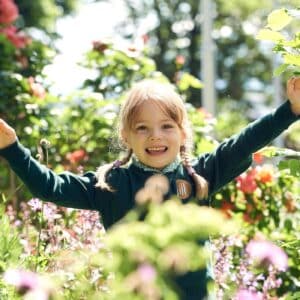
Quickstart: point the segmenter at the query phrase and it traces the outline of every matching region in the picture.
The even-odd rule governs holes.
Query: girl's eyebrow
[[[145,120],[141,119],[143,120],[138,120],[134,122],[134,124],[145,123],[152,121],[150,120]],[[173,119],[169,118],[165,119],[162,119],[158,121],[160,122],[166,122],[175,121]]]

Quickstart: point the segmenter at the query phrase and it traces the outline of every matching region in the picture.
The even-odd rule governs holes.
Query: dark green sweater
[[[66,172],[57,175],[31,157],[29,150],[24,148],[18,141],[7,148],[0,150],[0,155],[7,159],[11,167],[36,197],[64,206],[76,208],[96,210],[100,212],[104,226],[108,228],[124,216],[134,205],[136,192],[141,189],[148,178],[159,171],[147,171],[132,163],[127,166],[114,169],[108,175],[108,182],[116,190],[115,194],[95,187],[96,181],[96,172],[89,172],[81,176]],[[285,102],[277,110],[250,124],[240,133],[221,143],[214,152],[205,154],[198,157],[193,164],[196,171],[209,181],[209,196],[247,169],[252,161],[252,153],[266,145],[275,138],[292,123],[300,118],[292,113],[289,102]],[[178,277],[177,281],[182,293],[180,300],[197,300],[202,299],[207,295],[205,270],[190,272]],[[192,179],[181,163],[173,170],[164,174],[169,180],[170,188],[166,198],[177,193],[177,180],[182,180],[189,183],[192,188],[189,198],[184,199],[184,203],[195,197],[195,187]],[[208,200],[201,203],[208,204]]]
[[[57,175],[52,171],[39,163],[30,155],[30,151],[23,147],[18,141],[4,149],[0,150],[0,155],[7,159],[11,167],[31,191],[33,195],[47,201],[50,201],[62,206],[85,209],[96,210],[100,212],[104,226],[107,228],[124,216],[134,205],[135,193],[143,187],[146,180],[156,172],[154,171],[146,171],[133,164],[127,166],[114,169],[108,174],[108,181],[112,187],[116,189],[115,194],[95,187],[96,181],[95,172],[88,172],[81,176],[66,172]],[[214,152],[201,155],[193,163],[196,172],[202,175],[209,183],[209,195],[211,195],[248,168],[252,161],[252,153],[266,145],[275,138],[292,123],[300,118],[292,113],[289,102],[285,102],[277,110],[250,124],[240,133],[221,143]],[[183,166],[179,164],[175,170],[165,174],[169,180],[170,188],[166,198],[177,193],[176,180],[181,179],[189,182],[192,187],[192,192],[189,198],[184,200],[186,202],[190,199],[195,197],[195,189],[193,181]],[[208,203],[204,200],[203,204]]]

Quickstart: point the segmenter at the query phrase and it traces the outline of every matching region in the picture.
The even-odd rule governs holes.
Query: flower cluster
[[[32,299],[47,300],[51,299],[53,288],[48,281],[34,273],[33,272],[20,269],[11,269],[6,271],[4,275],[4,280],[5,282],[14,286],[20,295],[24,295],[23,299],[28,300]]]
[[[295,197],[291,191],[295,188],[295,181],[290,178],[289,174],[282,172],[273,166],[268,164],[257,165],[250,168],[239,176],[219,193],[215,196],[216,204],[229,219],[235,214],[238,213],[242,214],[244,221],[250,224],[254,224],[258,225],[267,221],[271,222],[279,218],[280,210],[283,209],[287,212],[291,213],[296,211],[297,206]]]
[[[216,264],[214,270],[216,279],[218,299],[233,299],[237,300],[244,299],[256,300],[265,299],[276,299],[292,289],[289,288],[294,285],[294,278],[299,278],[299,270],[295,256],[297,252],[299,220],[296,213],[299,206],[299,182],[296,176],[292,176],[298,166],[286,160],[277,167],[263,161],[274,156],[275,149],[265,149],[264,152],[254,154],[254,165],[217,193],[213,199],[214,204],[220,209],[227,218],[238,220],[244,224],[243,229],[239,234],[237,243],[236,237],[229,237],[219,240],[214,246]],[[277,241],[275,245],[272,241]]]
[[[245,245],[242,236],[228,236],[213,240],[212,247],[214,259],[214,277],[216,284],[216,298],[219,300],[226,299],[243,300],[247,299],[252,300],[256,300],[271,299],[272,292],[282,286],[282,280],[277,276],[282,272],[286,271],[288,267],[288,258],[286,253],[279,247],[272,242],[261,238],[255,238],[251,240]],[[234,256],[235,251],[239,251],[239,261]]]
[[[19,15],[18,8],[14,2],[13,0],[0,0],[0,35],[4,35],[7,39],[7,40],[11,42],[12,45],[17,48],[24,48],[27,44],[31,42],[31,40],[23,33],[19,31],[18,31],[17,27],[12,24],[15,22]]]
[[[0,0],[0,23],[5,24],[9,24],[13,22],[17,19],[18,15],[18,9],[13,0]]]

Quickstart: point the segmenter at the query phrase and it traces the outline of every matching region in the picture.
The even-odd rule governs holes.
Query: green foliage
[[[263,87],[258,90],[266,98],[266,88],[270,83],[272,75],[269,71],[272,67],[272,56],[266,51],[262,51],[254,36],[256,29],[262,27],[267,12],[271,10],[274,3],[270,0],[257,1],[225,0],[214,1],[213,20],[214,39],[216,50],[216,76],[221,84],[215,84],[220,98],[230,97],[235,100],[248,99],[247,93],[253,89],[248,83],[257,78]],[[174,1],[165,0],[151,1],[146,0],[137,2],[126,0],[129,17],[117,27],[124,37],[132,40],[136,39],[136,28],[144,27],[144,20],[150,16],[154,16],[155,20],[147,32],[141,32],[146,34],[148,51],[150,57],[154,59],[159,70],[168,77],[171,82],[176,82],[178,67],[176,60],[179,55],[184,58],[182,70],[198,78],[201,71],[200,48],[206,45],[201,45],[201,26],[202,14],[200,1],[187,0],[183,2],[178,0]],[[187,100],[197,106],[201,104],[199,90],[192,91]],[[277,1],[278,5],[283,5],[290,8],[297,7],[299,1],[295,0],[284,1]]]
[[[18,5],[21,17],[21,21],[22,20],[26,27],[33,27],[42,29],[52,33],[55,29],[55,21],[60,17],[64,15],[69,14],[75,10],[79,1],[77,0],[55,0],[33,1],[19,0],[15,0],[15,3]]]
[[[198,5],[197,1],[175,2],[168,6],[165,1],[160,1],[161,6],[154,7],[154,11],[161,13],[158,26],[152,32],[152,38],[158,37],[159,48],[154,48],[154,60],[148,57],[147,50],[130,47],[119,48],[108,42],[96,41],[82,64],[94,71],[95,78],[86,80],[82,90],[63,99],[59,99],[48,94],[42,87],[43,80],[38,76],[54,54],[47,46],[34,40],[19,48],[0,33],[0,116],[7,120],[16,130],[20,138],[36,154],[37,141],[46,137],[54,145],[49,149],[50,166],[58,170],[80,171],[84,168],[93,170],[99,165],[117,157],[117,153],[108,150],[117,136],[116,118],[125,92],[135,81],[146,78],[168,81],[167,77],[157,71],[157,66],[166,73],[185,97],[193,87],[198,93],[201,83],[197,78],[199,71],[199,42]],[[182,205],[176,198],[161,204],[149,203],[129,213],[123,221],[108,232],[106,238],[107,247],[91,247],[91,241],[83,238],[95,237],[88,232],[77,228],[80,237],[75,245],[70,242],[77,233],[73,229],[81,219],[75,219],[75,213],[57,213],[53,222],[43,219],[42,225],[48,228],[41,231],[43,237],[37,259],[33,252],[26,257],[25,265],[29,268],[48,272],[57,286],[51,297],[55,299],[96,299],[108,297],[118,299],[139,299],[151,290],[164,299],[179,299],[173,276],[193,270],[203,270],[207,259],[206,249],[198,240],[206,240],[212,234],[219,235],[229,222],[218,212],[192,204]],[[249,170],[246,174],[256,189],[248,193],[235,180],[215,195],[214,200],[226,216],[246,223],[240,231],[244,243],[257,234],[261,234],[279,244],[289,255],[289,270],[281,275],[284,284],[272,295],[288,295],[293,298],[300,272],[298,258],[300,221],[297,211],[299,207],[299,166],[297,153],[273,148],[263,152],[267,157],[284,156],[278,170],[265,167]],[[268,62],[263,55],[253,50],[256,46],[253,36],[243,32],[239,16],[247,18],[261,2],[218,1],[225,6],[215,22],[219,34],[228,25],[234,33],[228,37],[220,36],[217,41],[220,51],[218,72],[226,83],[226,89],[221,91],[224,95],[230,93],[234,99],[242,96],[245,82],[250,78],[258,76],[263,82],[270,75],[266,73]],[[220,139],[234,132],[225,124],[244,123],[232,108],[230,113],[223,113],[217,121],[204,111],[187,104],[188,111],[195,134],[195,153],[199,154],[214,149],[216,143],[212,137]],[[24,250],[18,241],[26,235],[30,245],[36,245],[35,240],[38,236],[36,219],[31,215],[22,226],[19,236],[2,209],[0,225],[3,230],[0,240],[0,255],[1,271],[16,263],[21,264],[20,255]],[[48,0],[40,3],[19,1],[26,23],[49,29],[52,21],[60,14],[53,2]],[[283,41],[279,31],[290,22],[290,13],[279,10],[279,20],[275,12],[269,19],[269,38],[277,43],[276,51],[298,51],[298,39]],[[18,299],[10,287],[0,277],[0,299]],[[178,33],[170,32],[183,21],[193,23],[194,29]],[[285,64],[278,73],[284,71],[287,65],[293,68],[299,63],[294,56],[285,55]],[[232,249],[237,268],[244,247]],[[177,48],[185,34],[190,42],[190,47]],[[153,8],[151,2],[147,1],[142,9],[144,14]],[[178,53],[188,56],[187,63],[175,59]],[[56,1],[66,9],[74,1]],[[144,271],[149,272],[145,283],[140,279]],[[229,282],[232,292],[237,289],[236,282]],[[245,64],[249,64],[249,60],[257,61],[245,71]],[[28,215],[22,210],[19,215],[25,219]],[[0,179],[8,176],[0,169]],[[252,49],[247,55],[243,55],[245,49]],[[216,124],[218,133],[212,132]],[[113,295],[108,292],[108,288],[114,291]],[[190,70],[195,77],[185,72]],[[35,212],[38,218],[42,212]],[[61,222],[68,224],[65,229]]]
[[[151,59],[138,49],[124,46],[124,48],[120,48],[113,44],[106,42],[99,41],[94,42],[93,49],[86,53],[86,59],[82,63],[83,66],[92,69],[96,72],[95,79],[87,79],[84,84],[84,87],[91,88],[94,92],[98,92],[102,93],[105,99],[116,98],[129,89],[134,82],[146,78],[152,78],[154,77],[162,80],[166,80],[164,76],[156,71],[156,66],[153,60]]]
[[[23,247],[20,242],[18,233],[17,228],[11,227],[9,217],[5,215],[5,211],[6,207],[4,201],[5,199],[1,193],[3,199],[0,203],[0,226],[1,230],[0,241],[0,274],[4,272],[8,268],[14,266],[18,264],[23,264],[20,258],[23,251],[24,251]]]
[[[297,10],[281,8],[273,11],[268,15],[267,24],[264,29],[261,29],[257,36],[258,39],[263,40],[270,41],[274,43],[273,51],[280,54],[283,61],[281,65],[273,72],[276,77],[287,70],[295,74],[300,74],[300,50],[299,52],[300,44],[300,37],[299,32],[296,31],[292,36],[287,36],[286,32],[287,26],[294,22],[298,21],[296,16]],[[291,30],[289,30],[289,34],[291,35]],[[298,15],[300,10],[298,8]]]
[[[105,100],[100,93],[94,93],[81,91],[72,95],[61,101],[61,107],[53,109],[52,116],[56,118],[56,124],[52,131],[51,135],[47,137],[53,144],[50,150],[50,162],[55,165],[59,164],[70,170],[77,172],[79,166],[84,166],[85,169],[96,169],[99,165],[112,160],[118,156],[116,149],[119,151],[117,141],[116,119],[119,109],[119,101],[115,100]],[[83,156],[77,160],[72,159],[72,155],[81,148]]]
[[[299,237],[300,219],[298,214],[300,194],[298,180],[300,169],[299,161],[290,157],[299,157],[299,153],[292,150],[272,147],[267,147],[259,152],[264,158],[281,157],[278,168],[276,168],[268,164],[258,165],[247,171],[217,193],[214,197],[214,203],[218,207],[230,218],[244,219],[245,224],[241,233],[243,237],[244,242],[254,237],[264,236],[264,238],[275,241],[287,254],[289,258],[289,267],[287,271],[279,275],[284,282],[276,291],[277,296],[283,295],[293,291],[297,291],[297,279],[300,275],[297,250]],[[236,255],[237,267],[239,264],[239,259],[241,252],[237,250]],[[238,267],[234,270],[238,273]],[[230,282],[234,286],[236,282]]]

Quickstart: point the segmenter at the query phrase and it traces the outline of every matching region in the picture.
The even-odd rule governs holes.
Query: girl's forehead
[[[161,103],[154,101],[145,101],[138,106],[134,114],[133,113],[133,118],[134,122],[136,122],[140,120],[144,120],[150,119],[148,120],[157,119],[172,119],[169,111],[167,107]]]

